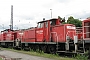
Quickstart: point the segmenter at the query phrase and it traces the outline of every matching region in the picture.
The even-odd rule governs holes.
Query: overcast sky
[[[52,16],[53,18],[57,18],[58,16],[65,17],[66,19],[70,16],[74,16],[72,17],[80,19],[85,19],[90,16],[90,7],[89,9],[90,4],[90,0],[0,0],[0,30],[2,30],[4,26],[5,29],[9,28],[11,16],[11,5],[13,5],[13,15],[14,25],[14,29],[20,29],[32,27],[35,27],[37,22],[41,21],[44,19],[42,18],[49,19],[51,18],[51,10],[49,9],[52,9]]]

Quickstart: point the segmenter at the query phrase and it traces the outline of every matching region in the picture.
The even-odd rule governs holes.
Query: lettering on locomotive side
[[[72,26],[67,26],[67,29],[76,29],[76,27]]]
[[[12,36],[10,35],[12,34],[7,34],[8,37]]]
[[[38,30],[40,31],[36,31],[36,33],[41,34],[43,34],[43,30]]]
[[[23,34],[24,33],[20,33],[18,34],[22,36]]]

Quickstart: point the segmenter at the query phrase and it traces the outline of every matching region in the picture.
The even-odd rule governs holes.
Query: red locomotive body
[[[41,42],[39,41],[43,42],[44,41],[49,42],[53,41],[54,42],[66,42],[66,35],[69,36],[73,41],[75,34],[76,36],[75,32],[76,34],[75,27],[75,26],[71,24],[61,24],[59,20],[57,19],[51,19],[53,20],[43,21],[38,23],[38,28],[36,30],[36,37],[37,41]],[[39,25],[40,25],[40,26],[39,27]]]
[[[0,35],[0,39],[2,39],[0,41],[4,41],[3,40],[3,33],[1,31]]]
[[[14,32],[12,31],[10,31],[6,33],[6,41],[14,41]]]
[[[14,40],[19,39],[21,38],[19,33],[20,31],[19,30],[15,30],[14,33]]]
[[[90,41],[90,19],[86,19],[88,20],[84,20],[82,24],[83,24],[83,40],[85,40]]]
[[[52,27],[52,33],[51,31],[52,39],[56,42],[66,42],[66,36],[69,36],[70,38],[70,39],[74,40],[74,36],[76,35],[75,28],[75,26],[71,24],[62,24],[64,25],[59,25]]]
[[[33,29],[29,29],[22,32],[24,33],[21,33],[22,42],[27,42],[27,43],[31,42],[35,42],[35,28],[31,28]]]
[[[76,29],[75,25],[71,24],[61,24],[60,20],[58,19],[50,19],[52,20],[47,20],[39,22],[38,23],[36,30],[36,43],[44,43],[44,44],[48,43],[50,45],[54,44],[55,46],[58,42],[59,45],[63,46],[63,48],[57,47],[57,49],[60,48],[59,51],[60,49],[64,51],[64,50],[69,50],[70,49],[69,46],[71,46],[71,43],[70,42],[74,43],[74,36],[76,36]],[[67,40],[68,38],[68,42]],[[68,45],[68,49],[67,48]],[[52,48],[53,48],[53,47],[52,46]],[[72,48],[72,50],[73,50],[73,49]]]
[[[6,39],[6,32],[2,32],[2,41],[5,41]]]
[[[76,33],[78,37],[78,40],[83,40],[83,31],[82,27],[77,27],[76,29]]]
[[[0,33],[0,41],[4,40],[2,38],[2,35],[4,34]]]
[[[2,46],[7,45],[8,48],[9,46],[8,45],[12,46],[14,44],[12,44],[14,41],[14,32],[9,29],[5,29],[7,30],[2,31],[0,35],[0,41],[1,45],[4,45]]]

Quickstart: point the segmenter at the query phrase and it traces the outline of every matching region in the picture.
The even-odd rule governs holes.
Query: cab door
[[[40,24],[39,22],[36,30],[36,42],[43,42],[44,40],[44,32],[43,34],[44,30],[44,22],[41,22]]]
[[[50,42],[50,21],[48,20],[46,21],[45,21],[38,23],[38,25],[36,31],[36,41],[41,42]]]

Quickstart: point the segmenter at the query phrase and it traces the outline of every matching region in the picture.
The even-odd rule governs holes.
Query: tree
[[[59,16],[58,15],[58,19],[60,19],[61,23],[65,24],[66,23],[65,20],[66,22],[65,17],[63,18],[62,18]]]
[[[82,21],[78,19],[74,19],[71,15],[70,17],[68,17],[67,23],[72,24],[73,24],[77,27],[81,27],[82,25]]]
[[[62,18],[62,22],[65,22],[65,18],[66,17]]]
[[[67,23],[71,23],[72,19],[73,20],[75,19],[71,16],[69,17],[68,18]]]

